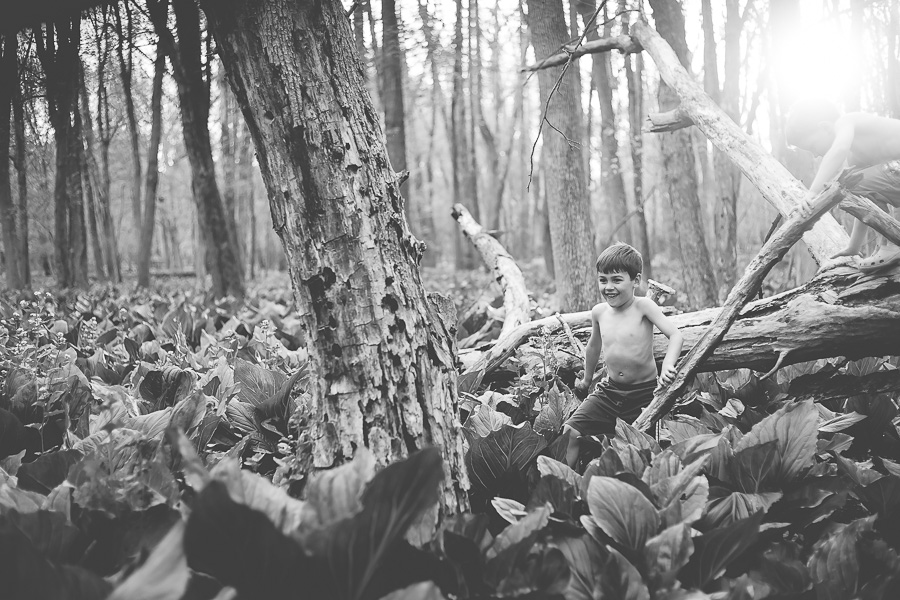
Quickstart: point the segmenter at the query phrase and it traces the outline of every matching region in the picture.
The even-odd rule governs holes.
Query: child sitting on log
[[[887,210],[887,205],[900,206],[900,121],[858,111],[842,115],[833,103],[819,98],[797,102],[790,110],[786,125],[786,140],[788,144],[811,152],[822,159],[805,201],[810,200],[821,192],[832,179],[839,175],[846,164],[863,176],[849,191],[874,201],[882,210]],[[900,248],[882,237],[882,243],[872,255],[858,261],[858,268],[865,273],[881,270],[900,263]],[[857,219],[853,226],[848,246],[831,257],[858,255],[869,227]]]
[[[566,460],[575,469],[579,454],[579,437],[614,433],[617,418],[632,423],[652,400],[657,387],[671,383],[676,373],[675,366],[681,351],[684,336],[653,301],[645,297],[636,297],[635,292],[640,286],[643,265],[641,254],[628,244],[616,243],[602,252],[596,261],[597,277],[603,301],[591,309],[592,332],[585,353],[584,376],[576,384],[576,392],[580,397],[588,392],[602,351],[608,374],[566,422],[563,430],[569,437]],[[658,377],[653,348],[653,325],[669,338],[668,348]]]

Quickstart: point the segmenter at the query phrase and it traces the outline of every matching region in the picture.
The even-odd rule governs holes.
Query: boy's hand
[[[591,382],[580,379],[575,383],[575,390],[574,390],[576,397],[582,399],[586,397],[590,388]]]
[[[677,371],[674,366],[663,366],[658,379],[658,384],[657,389],[666,386],[670,384],[674,381]]]

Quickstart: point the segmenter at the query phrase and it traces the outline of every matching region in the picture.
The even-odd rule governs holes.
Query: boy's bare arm
[[[683,336],[679,329],[673,323],[652,300],[644,298],[638,305],[644,316],[664,334],[669,340],[667,351],[662,363],[659,379],[661,384],[668,385],[673,380],[677,372],[675,367],[680,356],[683,344]]]
[[[599,325],[599,312],[603,307],[599,305],[593,308],[591,312],[592,330],[590,338],[585,350],[585,355],[584,376],[580,381],[576,382],[576,391],[583,394],[588,391],[599,359],[602,348],[602,340]]]
[[[815,177],[809,189],[808,199],[814,197],[822,191],[831,180],[838,176],[850,155],[855,133],[855,124],[852,116],[846,115],[837,120],[834,125],[834,140],[830,148],[823,156]]]

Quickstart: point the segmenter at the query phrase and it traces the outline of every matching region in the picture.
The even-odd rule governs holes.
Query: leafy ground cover
[[[518,377],[492,390],[460,397],[472,511],[436,521],[441,455],[429,448],[377,472],[371,456],[362,450],[348,465],[307,478],[304,460],[310,411],[305,394],[306,363],[287,288],[279,284],[256,289],[246,305],[215,304],[187,292],[124,294],[106,287],[78,295],[37,294],[0,300],[0,580],[4,598],[347,598],[623,598],[627,599],[736,598],[900,598],[900,446],[895,399],[889,395],[858,396],[821,403],[792,401],[786,393],[793,378],[823,370],[859,375],[896,368],[896,359],[834,360],[790,366],[763,382],[748,370],[702,375],[654,439],[620,422],[615,436],[588,446],[577,471],[565,466],[561,424],[578,403],[554,363],[556,339],[544,333],[521,348],[514,360]]]

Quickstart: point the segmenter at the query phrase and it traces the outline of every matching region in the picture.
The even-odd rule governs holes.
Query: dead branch
[[[648,125],[645,130],[654,133],[659,133],[670,132],[693,126],[694,122],[686,112],[679,106],[672,110],[660,113],[652,113],[647,117]]]
[[[485,231],[462,204],[454,204],[451,215],[457,220],[465,236],[471,241],[478,251],[484,263],[491,271],[503,292],[505,315],[500,335],[500,339],[530,319],[530,310],[528,294],[523,275],[515,261],[499,241]]]
[[[869,199],[852,194],[847,194],[840,204],[840,208],[858,219],[883,235],[892,242],[900,247],[900,222],[899,222]]]
[[[580,45],[574,45],[566,46],[564,50],[548,57],[533,65],[528,65],[522,68],[521,72],[535,71],[565,64],[571,58],[576,59],[584,55],[617,50],[625,54],[640,52],[642,48],[632,36],[622,35],[613,37],[593,40]]]
[[[747,267],[744,274],[731,291],[725,303],[712,324],[679,364],[676,376],[672,383],[657,391],[652,402],[642,412],[633,425],[640,430],[648,429],[666,412],[681,394],[698,368],[714,351],[751,297],[760,287],[764,278],[775,264],[779,262],[812,224],[843,199],[843,191],[835,181],[810,204],[791,218],[773,235]],[[782,363],[787,356],[786,351],[778,358]]]

